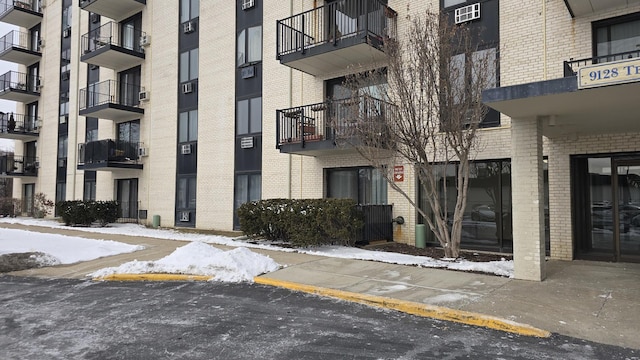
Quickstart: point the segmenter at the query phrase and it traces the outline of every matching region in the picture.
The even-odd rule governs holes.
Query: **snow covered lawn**
[[[258,248],[276,251],[305,253],[322,256],[375,261],[414,266],[469,271],[474,271],[508,277],[513,277],[513,261],[472,262],[467,260],[445,261],[422,256],[415,256],[389,252],[376,251],[338,246],[328,246],[300,249],[283,248],[275,245],[263,244],[258,244],[222,236],[188,233],[183,233],[168,229],[150,229],[140,225],[132,224],[112,224],[108,227],[72,228],[76,230],[97,233],[118,234],[224,245],[244,249],[231,254],[220,250],[214,249],[215,254],[207,255],[207,259],[211,257],[216,258],[213,263],[204,264],[200,262],[191,264],[185,259],[196,258],[198,254],[192,254],[186,257],[180,254],[151,263],[145,262],[125,263],[126,267],[116,271],[133,271],[160,272],[159,268],[169,269],[176,266],[178,257],[182,256],[183,268],[174,272],[193,274],[208,274],[230,272],[220,278],[242,278],[243,274],[230,273],[249,265],[242,261],[227,267],[221,266],[245,255],[247,248]],[[54,228],[69,228],[53,220],[48,220],[25,218],[1,218],[0,223],[16,223]],[[67,247],[58,241],[55,247],[62,247],[57,250],[63,252],[68,251],[73,252],[77,250],[73,247]],[[47,249],[35,247],[27,251],[39,251],[50,253]],[[0,239],[0,254],[5,249],[6,243]],[[271,265],[265,263],[260,265],[267,268]],[[8,230],[0,229],[0,234]],[[215,270],[224,267],[225,271]],[[192,250],[188,247],[184,252]],[[80,238],[64,237],[74,239]]]

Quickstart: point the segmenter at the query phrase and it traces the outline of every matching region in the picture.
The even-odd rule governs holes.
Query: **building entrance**
[[[586,259],[629,262],[640,262],[640,157],[620,156],[610,157],[576,157],[572,159],[573,175],[574,237],[576,241],[576,257]]]

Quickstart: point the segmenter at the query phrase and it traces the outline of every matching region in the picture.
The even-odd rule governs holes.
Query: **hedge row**
[[[63,201],[56,204],[56,208],[57,212],[62,219],[65,225],[82,225],[87,226],[97,221],[101,226],[105,226],[109,223],[113,223],[117,220],[119,212],[119,205],[117,201],[88,201],[72,200],[70,201]]]
[[[287,241],[296,246],[307,246],[327,244],[336,244],[354,246],[357,234],[364,224],[362,212],[356,208],[356,203],[351,199],[270,199],[245,203],[238,210],[238,215],[240,222],[240,228],[244,234],[250,237],[263,237],[269,240],[278,240]]]

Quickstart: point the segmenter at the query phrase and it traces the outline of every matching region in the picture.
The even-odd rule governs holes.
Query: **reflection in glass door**
[[[576,241],[576,254],[578,258],[611,261],[640,261],[640,160],[625,158],[621,156],[596,158],[576,157],[572,161],[573,203],[574,221],[574,237]]]
[[[613,185],[616,187],[617,217],[619,223],[616,228],[617,232],[614,232],[618,240],[614,245],[614,252],[618,260],[624,261],[634,257],[640,258],[640,162],[625,162],[621,161],[616,163],[616,180]]]

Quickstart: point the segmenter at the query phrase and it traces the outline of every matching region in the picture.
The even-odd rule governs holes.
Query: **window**
[[[180,58],[180,81],[181,83],[197,79],[198,78],[199,56],[199,52],[198,48],[181,53]]]
[[[94,179],[85,179],[84,183],[83,196],[83,200],[86,201],[95,201],[96,199],[96,180]]]
[[[140,124],[138,119],[134,121],[121,123],[118,124],[118,131],[117,140],[137,144],[140,140]]]
[[[58,159],[65,159],[67,158],[68,148],[68,135],[60,135],[58,139]]]
[[[327,198],[350,198],[362,205],[383,205],[387,204],[387,182],[377,169],[369,167],[361,167],[357,168],[349,168],[327,169],[326,173],[327,177]]]
[[[63,30],[68,28],[71,27],[72,23],[72,10],[71,6],[70,6],[63,8],[62,24],[62,28]]]
[[[65,201],[66,197],[66,182],[57,182],[56,185],[56,203],[58,202]]]
[[[196,209],[196,177],[182,177],[178,178],[177,191],[177,209]]]
[[[603,22],[594,23],[595,47],[595,56],[605,56],[633,52],[627,56],[609,57],[606,61],[620,60],[627,57],[639,57],[638,44],[640,44],[640,19],[638,15],[634,14],[635,15],[601,21]]]
[[[258,62],[262,60],[262,26],[257,26],[255,27],[251,27],[245,30],[242,30],[238,36],[237,45],[237,65],[240,66],[254,62]]]
[[[236,210],[244,203],[251,201],[255,201],[260,200],[261,196],[261,174],[244,174],[236,176],[235,197],[234,210]]]
[[[256,97],[256,98],[241,100],[237,102],[237,117],[236,121],[237,127],[237,135],[240,135],[254,133],[258,133],[262,131],[261,125],[262,125],[262,97]]]
[[[59,123],[65,123],[68,121],[69,115],[69,101],[65,101],[65,102],[60,103],[59,112],[60,114],[59,119]]]
[[[179,114],[179,142],[182,143],[186,142],[197,141],[198,115],[198,110],[191,110],[193,111],[183,112]]]
[[[180,22],[183,23],[193,19],[199,17],[199,6],[200,0],[181,0],[180,7]]]

